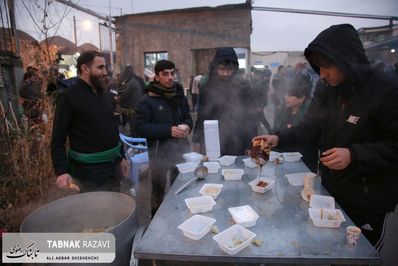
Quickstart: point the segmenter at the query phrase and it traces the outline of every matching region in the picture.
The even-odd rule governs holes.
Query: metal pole
[[[20,56],[19,49],[19,44],[18,35],[16,27],[15,15],[14,10],[15,12],[15,8],[14,4],[15,4],[14,0],[8,0],[9,11],[11,23],[11,26],[15,40],[15,53],[16,57],[18,57]],[[5,36],[4,37],[5,39]]]
[[[101,23],[98,23],[99,35],[99,41],[100,51],[103,52],[102,45],[102,40],[101,27]]]
[[[110,70],[112,77],[113,75],[113,55],[112,38],[112,25],[111,8],[111,0],[109,0],[109,14],[108,18],[109,34],[109,42],[110,46],[109,50],[110,56]]]
[[[74,32],[74,39],[75,45],[77,48],[77,37],[76,24],[76,20],[75,16],[73,16],[73,20]]]

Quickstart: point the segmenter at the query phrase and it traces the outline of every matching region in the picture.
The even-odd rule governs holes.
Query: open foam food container
[[[313,208],[309,208],[309,214],[314,226],[320,227],[335,228],[340,227],[341,223],[346,221],[344,216],[340,209],[333,209]]]
[[[237,156],[226,155],[224,156],[223,156],[218,159],[219,163],[223,166],[229,166],[233,164],[234,164],[235,160],[236,160]]]
[[[191,153],[187,153],[183,154],[183,158],[184,158],[186,162],[191,162],[198,163],[198,164],[202,161],[203,157],[203,155],[195,152],[189,152]]]
[[[185,198],[185,202],[188,208],[192,214],[193,214],[212,211],[213,207],[217,204],[211,196],[201,196],[199,197]]]
[[[223,175],[225,180],[241,180],[242,177],[244,173],[244,170],[242,169],[223,169],[222,171],[222,175]]]
[[[202,196],[210,196],[214,199],[217,199],[223,187],[223,185],[221,184],[209,183],[205,183],[202,187],[199,192]]]
[[[310,199],[310,203],[309,214],[313,222],[314,226],[332,228],[336,228],[340,226],[342,222],[346,221],[344,216],[340,209],[335,209],[335,202],[334,198],[330,196],[316,195],[311,195]]]
[[[233,207],[227,208],[236,224],[238,224],[244,227],[248,228],[252,227],[256,225],[256,222],[259,217],[259,215],[255,212],[253,208],[248,205],[242,205],[244,206]]]
[[[309,206],[312,208],[334,209],[335,209],[335,202],[334,197],[329,196],[317,195],[311,195],[310,200]]]
[[[214,173],[218,173],[218,172],[221,167],[218,161],[213,161],[215,162],[205,162],[202,164],[208,168],[208,172],[209,174]]]
[[[241,251],[250,245],[251,241],[256,237],[256,234],[245,228],[240,225],[236,224],[226,229],[212,238],[217,242],[219,247],[225,252],[230,255],[234,255]]]
[[[286,152],[282,153],[282,155],[285,161],[288,162],[295,162],[300,160],[302,156],[302,154],[298,152]]]
[[[258,165],[257,165],[255,161],[251,158],[246,158],[241,160],[243,161],[245,166],[249,168],[255,168],[260,166]]]
[[[270,178],[261,177],[255,179],[249,183],[248,184],[254,192],[263,193],[264,193],[271,189],[271,187],[275,184],[275,180]],[[267,186],[263,187],[258,185],[260,181],[267,183]]]
[[[286,174],[285,176],[287,177],[289,184],[293,185],[294,186],[304,186],[304,176],[311,176],[315,177],[316,175],[315,173],[309,172],[304,172],[302,173],[296,173]]]
[[[202,238],[210,231],[211,227],[216,221],[215,219],[205,216],[196,214],[188,219],[184,222],[178,226],[178,229],[182,230],[183,234],[187,237],[194,240],[198,240]]]
[[[176,164],[177,169],[178,167],[179,172],[184,174],[185,173],[190,173],[194,171],[198,165],[197,163],[191,162],[186,162],[184,163]]]

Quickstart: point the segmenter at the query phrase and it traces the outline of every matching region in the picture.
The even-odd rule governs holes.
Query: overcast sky
[[[389,22],[384,20],[362,19],[299,14],[258,11],[252,11],[253,29],[251,40],[251,47],[253,51],[302,51],[312,39],[321,31],[331,25],[342,23],[351,23],[357,28],[385,25]],[[398,0],[285,0],[255,0],[252,6],[259,6],[330,11],[350,13],[380,15],[398,16]],[[142,0],[111,0],[111,10],[113,16],[123,14],[136,13],[203,6],[212,6],[243,3],[244,0]],[[62,22],[57,34],[74,41],[72,15],[77,17],[78,45],[87,42],[91,42],[98,46],[98,19],[59,4],[54,3],[49,13],[54,22],[66,12],[68,16]],[[39,34],[25,8],[35,9],[34,1],[15,0],[17,7],[17,25],[19,29],[23,29],[36,38],[40,40],[44,37]],[[109,0],[73,0],[77,4],[103,14],[109,14]],[[90,20],[94,26],[90,31],[81,26],[85,20]],[[36,16],[34,11],[31,16]]]

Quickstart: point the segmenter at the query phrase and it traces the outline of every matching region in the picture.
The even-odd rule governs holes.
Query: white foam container
[[[227,208],[236,224],[238,224],[244,227],[248,228],[252,227],[256,225],[256,222],[259,217],[259,216],[250,205],[244,205],[243,206],[233,207]]]
[[[234,164],[235,160],[236,160],[237,156],[226,155],[221,157],[218,160],[222,166],[229,166],[233,164]]]
[[[316,176],[316,174],[311,172],[305,172],[303,173],[298,173],[286,174],[286,176],[288,180],[289,184],[293,185],[294,186],[304,186],[304,176]]]
[[[201,196],[199,197],[185,198],[185,202],[188,208],[192,214],[207,212],[211,211],[216,203],[212,197],[210,196]]]
[[[275,183],[275,179],[268,178],[262,177],[258,178],[257,178],[249,183],[248,184],[254,192],[260,193],[264,193],[271,189],[271,188]],[[259,181],[263,181],[267,183],[268,185],[265,187],[261,187],[257,185]]]
[[[203,155],[195,152],[189,152],[191,153],[187,153],[183,154],[183,158],[184,158],[186,162],[193,162],[198,164],[202,161],[203,157]]]
[[[223,187],[223,185],[222,184],[206,183],[202,186],[202,187],[199,192],[202,196],[210,196],[214,199],[217,199]],[[208,191],[210,190],[208,189],[212,190],[216,190],[217,192]]]
[[[269,161],[272,162],[276,159],[280,157],[281,155],[282,157],[282,153],[277,152],[273,151],[271,151],[269,157]]]
[[[223,175],[225,180],[241,180],[242,177],[244,173],[244,170],[242,169],[223,169],[222,171],[222,175]]]
[[[198,165],[197,163],[191,162],[185,162],[187,163],[176,164],[177,169],[178,167],[179,172],[184,174],[185,173],[190,173],[194,171]]]
[[[340,227],[341,223],[346,221],[344,216],[340,209],[333,209],[313,208],[309,208],[309,214],[315,227],[321,227],[332,228],[336,228]]]
[[[178,229],[182,230],[183,234],[187,237],[194,240],[198,240],[202,238],[210,231],[211,227],[216,221],[215,219],[201,215],[196,214],[188,219],[184,222],[178,226]]]
[[[288,162],[292,162],[299,161],[301,159],[302,155],[301,153],[297,152],[285,152],[283,153],[282,154],[282,155],[285,161]]]
[[[202,164],[208,168],[208,172],[209,174],[214,173],[218,173],[218,172],[221,167],[219,163],[220,162],[205,162]]]
[[[333,209],[335,209],[335,201],[333,197],[329,196],[315,195],[311,195],[310,200],[309,206],[313,208]]]
[[[256,234],[245,228],[239,225],[233,225],[212,238],[218,243],[218,246],[225,252],[230,255],[234,255],[241,251],[250,245],[251,241],[256,237]],[[239,245],[238,243],[239,240]]]
[[[249,168],[253,168],[260,167],[255,163],[256,162],[251,159],[253,158],[246,158],[241,160],[243,161],[245,166]]]

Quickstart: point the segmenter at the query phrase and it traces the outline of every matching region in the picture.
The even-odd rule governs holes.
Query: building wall
[[[285,67],[289,65],[295,66],[298,63],[305,63],[307,62],[302,52],[296,51],[298,52],[289,52],[280,51],[276,52],[255,52],[251,53],[251,67],[257,62],[261,62],[264,66],[268,66],[268,67],[272,72],[274,74],[277,72],[279,65],[284,65]]]
[[[205,49],[228,46],[233,47],[250,48],[251,20],[251,9],[247,7],[244,8],[231,8],[227,9],[209,8],[198,10],[179,10],[175,11],[130,15],[116,18],[116,27],[118,32],[116,43],[117,63],[123,66],[131,64],[139,75],[143,75],[144,71],[144,52],[156,52],[167,51],[168,55],[168,59],[174,62],[179,70],[180,80],[184,87],[188,86],[189,79],[190,75],[196,74],[196,66],[193,66],[192,49]]]

